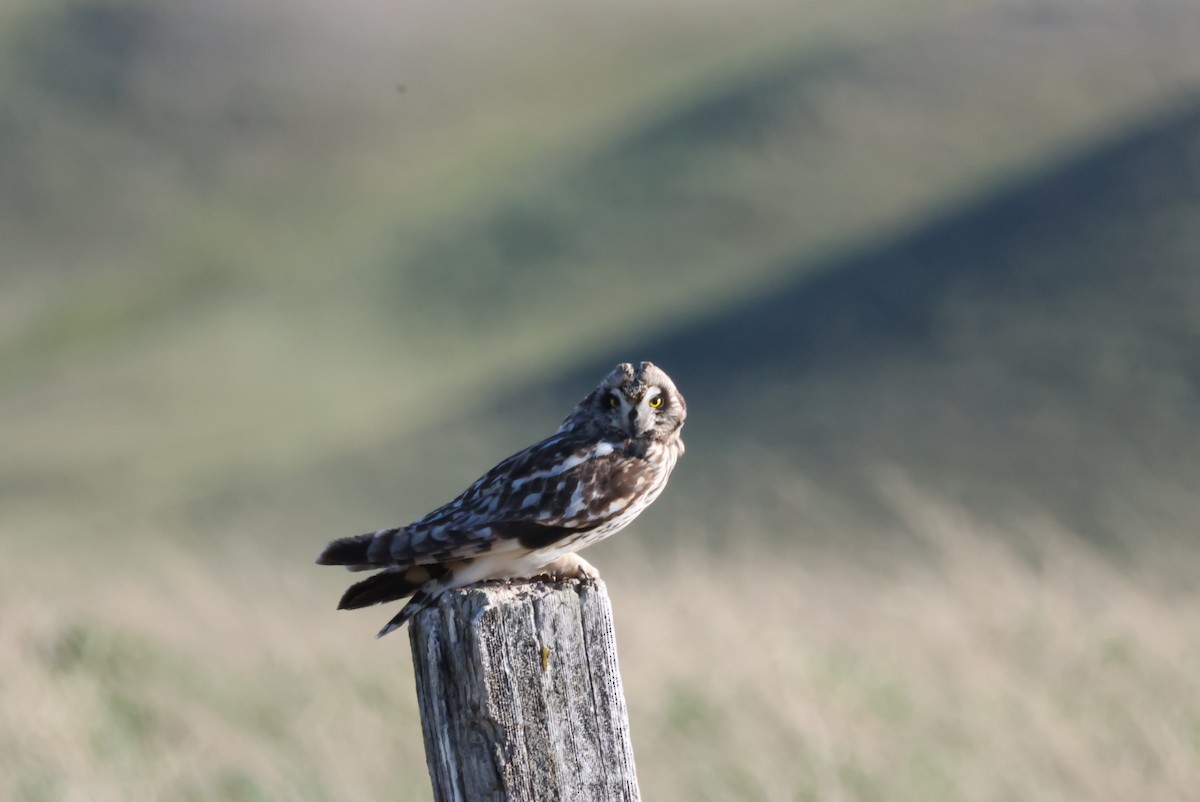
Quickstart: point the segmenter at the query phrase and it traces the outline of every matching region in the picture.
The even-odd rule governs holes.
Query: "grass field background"
[[[1200,13],[1191,0],[1022,2],[615,3],[569,8],[528,0],[507,5],[362,2],[336,12],[318,3],[12,1],[0,8],[0,680],[0,800],[429,799],[405,637],[369,639],[389,612],[334,613],[346,575],[311,565],[326,539],[406,521],[443,502],[498,459],[544,435],[615,361],[651,359],[671,373],[689,400],[688,452],[664,497],[629,531],[591,550],[613,596],[640,777],[647,800],[1189,799],[1200,781],[1200,548],[1200,49]]]

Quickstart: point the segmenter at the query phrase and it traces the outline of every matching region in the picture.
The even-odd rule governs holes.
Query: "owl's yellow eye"
[[[648,406],[653,409],[658,409],[662,407],[664,402],[662,396],[656,396],[648,402]]]
[[[614,409],[618,407],[619,403],[618,398],[614,395],[610,395],[608,399],[608,403],[609,407]]]

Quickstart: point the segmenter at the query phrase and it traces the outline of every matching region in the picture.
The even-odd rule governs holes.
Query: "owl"
[[[660,495],[685,448],[679,434],[686,418],[686,402],[668,375],[650,362],[618,364],[568,415],[554,434],[500,462],[454,499],[408,525],[335,540],[328,544],[316,561],[321,565],[343,565],[352,571],[381,570],[348,588],[338,609],[354,609],[410,597],[407,603],[376,636],[381,637],[401,626],[445,591],[485,580],[548,575],[557,578],[598,575],[593,567],[575,553],[627,526]]]

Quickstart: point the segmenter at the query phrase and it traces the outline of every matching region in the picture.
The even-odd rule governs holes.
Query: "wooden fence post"
[[[449,592],[410,622],[410,636],[428,765],[436,802],[529,802],[551,800],[590,802],[636,802],[640,799],[617,659],[611,608],[603,581],[568,580],[561,582],[492,583]]]

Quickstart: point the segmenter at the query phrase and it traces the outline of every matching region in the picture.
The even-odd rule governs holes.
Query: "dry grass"
[[[1001,538],[927,502],[907,503],[912,531],[923,536],[906,558],[890,561],[880,554],[804,560],[752,545],[723,558],[688,554],[605,565],[616,611],[641,784],[647,800],[1190,799],[1200,780],[1200,591],[1131,566],[1120,570],[1072,539],[1041,526],[1038,547],[1018,556]],[[371,614],[337,615],[329,607],[342,577],[297,564],[295,571],[265,570],[261,553],[229,554],[220,569],[199,558],[167,550],[84,572],[57,567],[6,566],[0,620],[0,796],[7,800],[425,799],[429,796],[405,637],[371,642]],[[1191,556],[1173,561],[1176,577],[1196,576]]]
[[[1195,590],[1167,590],[1149,574],[1136,579],[1077,542],[1046,528],[1032,556],[1020,557],[997,536],[951,518],[929,520],[930,560],[902,560],[891,570],[871,571],[840,560],[820,566],[772,560],[769,553],[721,567],[708,560],[673,565],[670,584],[655,583],[649,575],[614,589],[624,634],[623,655],[644,788],[650,799],[885,800],[1190,799],[1200,778],[1200,698],[1195,680],[1200,664],[1200,599]]]

